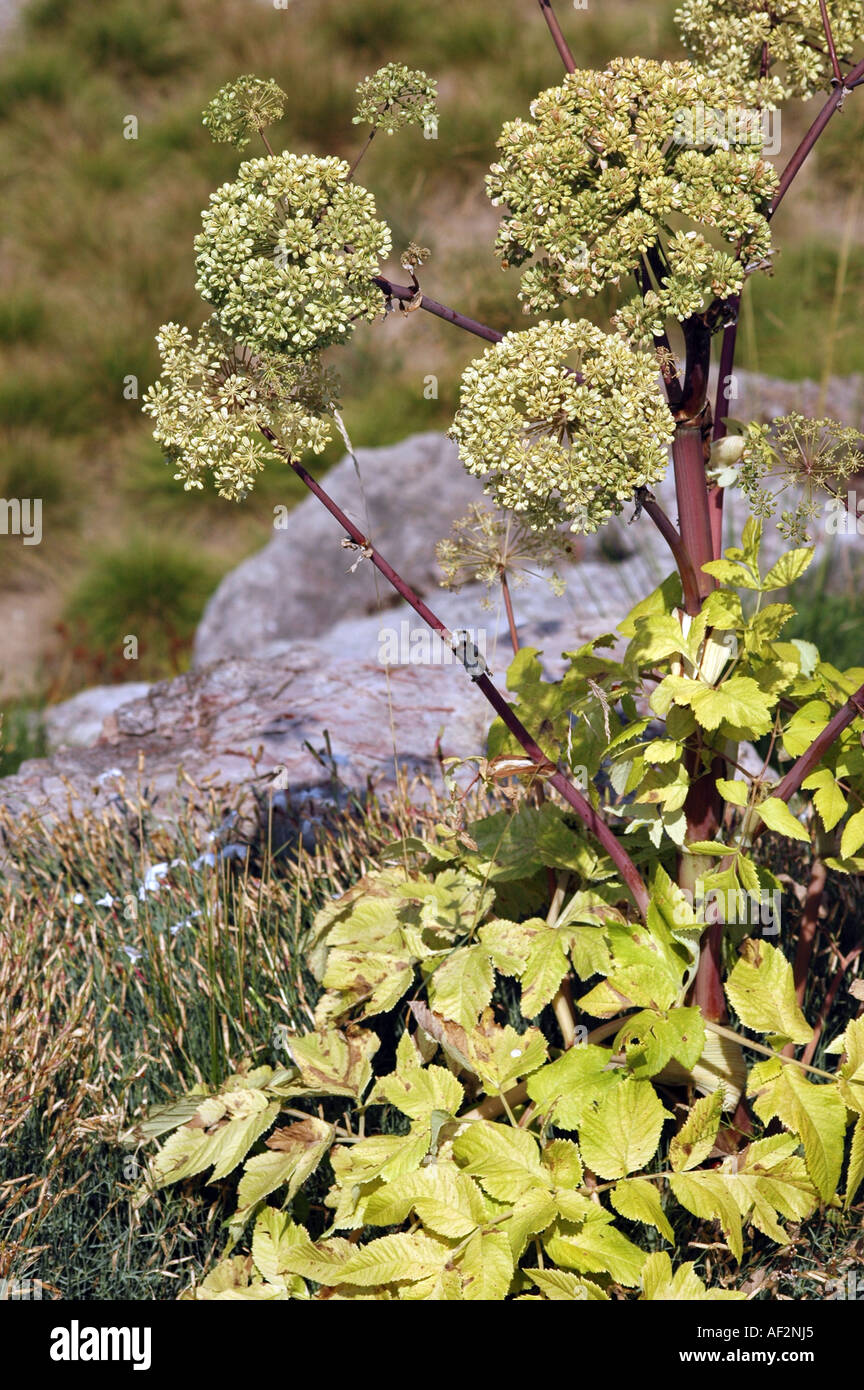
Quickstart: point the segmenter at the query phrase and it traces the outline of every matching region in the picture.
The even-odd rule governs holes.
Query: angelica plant
[[[820,493],[834,500],[857,460],[860,436],[828,421],[793,418],[725,437],[737,313],[750,276],[771,270],[775,215],[820,136],[864,77],[858,7],[842,3],[687,0],[679,14],[689,60],[614,59],[601,73],[578,69],[549,0],[540,4],[566,74],[503,129],[487,189],[501,209],[497,254],[522,273],[517,297],[543,321],[502,331],[435,300],[421,281],[429,251],[413,241],[401,258],[409,285],[383,273],[391,241],[372,194],[353,180],[376,134],[433,120],[434,83],[421,71],[391,64],[359,84],[356,121],[372,128],[354,162],[273,151],[263,129],[282,110],[275,83],[246,77],[220,92],[204,117],[215,138],[242,144],[257,131],[266,149],[212,197],[196,246],[199,289],[214,315],[198,339],[174,324],[162,329],[163,376],[145,402],[172,467],[190,488],[210,474],[226,497],[246,495],[264,463],[290,466],[336,520],[346,539],[457,653],[461,643],[301,462],[329,438],[338,388],[319,357],[400,303],[413,329],[428,312],[487,344],[465,371],[452,432],[467,470],[483,478],[504,519],[465,526],[439,552],[454,584],[470,572],[506,583],[511,525],[523,553],[539,556],[561,531],[594,531],[629,504],[664,536],[675,569],[617,627],[570,653],[562,679],[547,681],[537,651],[517,650],[504,694],[479,660],[462,660],[495,714],[482,763],[490,783],[529,772],[540,798],[508,796],[506,808],[471,816],[465,804],[427,838],[406,837],[381,866],[320,913],[304,945],[319,988],[312,1031],[293,1033],[279,1065],[246,1069],[207,1095],[198,1090],[164,1121],[153,1183],[238,1174],[231,1247],[252,1231],[249,1254],[227,1258],[192,1296],[207,1298],[728,1298],[616,1226],[618,1216],[673,1244],[669,1207],[718,1223],[731,1258],[740,1262],[748,1229],[784,1244],[786,1227],[830,1203],[850,1206],[864,1178],[863,1031],[847,1011],[836,1023],[832,1067],[813,1064],[821,1032],[855,951],[843,957],[815,1028],[802,1011],[825,875],[864,872],[864,665],[839,672],[808,642],[783,640],[793,606],[776,599],[806,571],[813,551],[798,545],[766,567],[761,534],[775,507],[770,479],[805,480],[804,503],[780,516],[780,530],[799,540]],[[759,846],[769,836],[788,851],[804,845],[818,865],[793,965],[747,912],[781,887]],[[830,88],[820,113],[781,172],[763,152],[761,106]],[[741,483],[754,509],[737,544],[722,548],[723,487]],[[297,1194],[328,1157],[327,1223],[301,1220]],[[576,306],[613,286],[620,300],[607,328],[588,322]],[[368,1132],[367,1117],[385,1103],[403,1115],[402,1133]],[[653,496],[671,456],[678,510],[674,521]],[[387,1067],[372,1066],[381,1042],[370,1017],[395,1029]],[[770,748],[759,773],[739,746],[765,738]],[[520,1028],[493,1013],[518,988]],[[677,1088],[684,1117],[672,1135],[668,1095]],[[717,356],[721,383],[709,400],[709,372]]]

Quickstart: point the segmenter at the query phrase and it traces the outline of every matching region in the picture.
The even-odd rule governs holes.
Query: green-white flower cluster
[[[356,319],[372,320],[382,307],[381,291],[370,281],[391,248],[389,228],[377,219],[374,195],[346,179],[348,165],[338,159],[286,153],[243,162],[235,179],[211,195],[196,242],[197,290],[215,307],[220,326],[255,351],[283,352],[302,359],[349,337]]]
[[[519,513],[535,530],[568,523],[571,530],[593,532],[632,499],[638,488],[660,481],[665,472],[675,424],[659,389],[656,361],[585,320],[544,322],[526,331],[509,334],[487,350],[464,372],[460,407],[451,431],[468,472],[487,477],[487,489],[500,505]]]
[[[797,544],[805,544],[810,538],[807,532],[824,508],[826,496],[845,502],[848,480],[861,470],[864,459],[864,435],[854,428],[828,418],[805,418],[797,411],[774,419],[770,425],[752,422],[746,426],[737,480],[755,515],[766,520],[779,512],[777,524],[780,534]],[[780,511],[780,498],[785,493],[790,504]]]
[[[573,553],[573,543],[560,531],[535,531],[522,519],[509,512],[473,503],[465,516],[454,521],[450,535],[436,543],[435,553],[443,575],[441,586],[456,591],[467,583],[480,582],[490,590],[504,580],[514,587],[524,583],[525,575],[537,573],[534,567],[552,571],[546,577],[552,591],[559,596],[565,591],[565,584],[554,570],[554,565]],[[480,606],[492,607],[492,599],[487,597]]]
[[[261,431],[266,428],[277,434],[283,447],[294,456],[309,451],[319,454],[331,438],[329,414],[336,406],[335,378],[316,362],[292,362],[283,357],[255,354],[236,345],[212,319],[195,340],[188,329],[169,322],[156,336],[162,361],[162,377],[146,392],[143,410],[155,420],[154,436],[186,489],[202,489],[205,475],[211,474],[220,496],[240,501],[250,490],[259,471],[280,453]]]
[[[736,85],[745,101],[756,106],[771,107],[791,97],[809,98],[818,90],[830,90],[833,75],[818,0],[684,0],[675,17],[685,45],[707,70]],[[840,63],[849,63],[864,38],[864,6],[860,0],[828,0],[826,6]]]
[[[762,131],[757,121],[728,120],[730,138],[698,148],[685,144],[681,131],[705,129],[704,111],[734,111],[737,97],[728,84],[685,63],[616,58],[603,72],[578,71],[531,103],[531,118],[507,122],[498,141],[501,157],[492,167],[486,183],[493,203],[507,206],[496,243],[504,265],[529,265],[522,275],[520,295],[527,309],[548,313],[569,295],[592,295],[638,270],[647,252],[653,259],[656,285],[623,308],[617,325],[636,341],[648,343],[669,316],[681,320],[705,307],[710,300],[739,292],[748,266],[762,262],[770,250],[770,230],[766,215],[776,183],[776,171],[761,156]],[[670,222],[684,218],[720,233],[729,249],[717,249],[697,230],[680,230],[672,239],[665,259],[660,241]]]
[[[370,123],[374,129],[383,129],[389,135],[411,124],[424,125],[435,118],[436,108],[437,83],[421,70],[411,70],[405,65],[389,63],[361,82],[356,89],[359,100],[353,124]]]
[[[282,117],[286,100],[285,94],[275,81],[261,79],[251,75],[245,75],[221,88],[203,113],[203,124],[209,131],[214,141],[234,144],[239,150],[245,147],[251,135],[276,122]]]

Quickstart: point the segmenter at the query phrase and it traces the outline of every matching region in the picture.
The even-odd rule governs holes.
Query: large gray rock
[[[70,748],[49,758],[24,762],[16,775],[0,782],[0,803],[16,821],[32,812],[48,821],[87,808],[98,811],[143,797],[160,820],[171,823],[182,804],[204,808],[212,795],[234,804],[241,789],[257,789],[286,822],[303,824],[321,803],[365,790],[370,780],[384,786],[393,781],[393,743],[407,773],[434,773],[438,756],[465,756],[481,748],[488,706],[460,666],[423,669],[412,665],[387,672],[376,662],[329,658],[317,644],[299,642],[266,660],[230,659],[152,686],[143,697],[120,706],[105,722],[99,741],[88,749]]]
[[[47,707],[43,714],[43,722],[48,750],[54,752],[67,747],[88,747],[100,737],[105,720],[122,706],[146,695],[150,687],[147,682],[130,682],[112,686],[99,686],[84,690],[62,703]]]
[[[263,550],[249,558],[225,578],[207,605],[195,640],[195,662],[199,665],[229,656],[254,654],[272,642],[317,636],[344,618],[368,614],[391,597],[387,586],[366,561],[349,573],[357,553],[341,549],[339,525],[312,495],[290,513],[286,530],[276,530]],[[364,534],[368,534],[387,559],[422,594],[437,585],[439,575],[434,552],[435,544],[483,493],[482,485],[462,468],[454,444],[441,434],[426,432],[387,448],[358,450],[365,502],[351,458],[347,456],[327,474],[327,491]]]

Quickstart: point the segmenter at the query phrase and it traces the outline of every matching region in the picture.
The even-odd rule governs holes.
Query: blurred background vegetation
[[[295,502],[301,485],[289,472],[272,469],[242,509],[209,495],[186,494],[171,478],[140,412],[140,397],[157,372],[154,332],[168,318],[197,326],[205,312],[195,293],[192,242],[207,195],[234,172],[241,155],[212,143],[201,124],[200,111],[222,83],[246,71],[276,78],[289,96],[285,121],[272,133],[275,146],[351,157],[363,135],[351,122],[356,82],[386,60],[421,66],[439,81],[441,116],[437,141],[415,129],[375,141],[362,170],[393,230],[396,252],[414,238],[433,250],[424,278],[434,295],[502,328],[520,323],[515,274],[500,271],[491,249],[497,217],[485,199],[483,181],[501,125],[560,75],[560,65],[533,0],[461,0],[445,9],[430,0],[292,0],[283,10],[257,0],[28,0],[0,58],[0,158],[3,210],[0,232],[0,495],[43,498],[43,544],[25,548],[18,537],[0,537],[0,703],[13,710],[65,697],[93,681],[155,678],[184,667],[199,611],[222,574],[268,539],[275,504]],[[750,283],[741,338],[741,364],[774,375],[820,378],[826,363],[838,374],[864,370],[864,256],[859,209],[864,101],[852,99],[831,127],[779,222],[778,276]],[[386,444],[416,430],[447,427],[455,407],[458,377],[477,345],[427,316],[393,315],[387,322],[361,326],[337,360],[345,385],[345,417],[357,445]],[[562,1],[562,17],[578,62],[597,67],[616,54],[682,56],[672,22],[675,0],[606,0],[574,13]],[[813,112],[801,107],[784,112],[782,162]],[[124,634],[139,636],[139,661],[122,659]],[[438,375],[438,399],[424,399],[423,377]],[[579,311],[602,318],[610,306],[594,300]],[[124,120],[138,120],[138,139],[124,139]],[[323,469],[343,453],[340,443],[318,462]],[[138,400],[123,396],[130,376],[138,382]],[[10,718],[6,728],[32,729],[32,721]]]

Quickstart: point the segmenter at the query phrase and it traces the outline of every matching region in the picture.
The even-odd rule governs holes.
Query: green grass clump
[[[17,771],[21,763],[29,759],[43,757],[46,751],[44,727],[40,712],[26,703],[13,703],[3,711],[0,717],[0,777],[10,776]]]
[[[214,582],[213,570],[203,559],[175,543],[144,536],[126,545],[107,550],[93,559],[67,604],[65,616],[77,639],[95,658],[119,663],[120,679],[153,679],[169,664],[180,667]],[[129,636],[137,638],[137,658],[123,662],[123,644]]]

